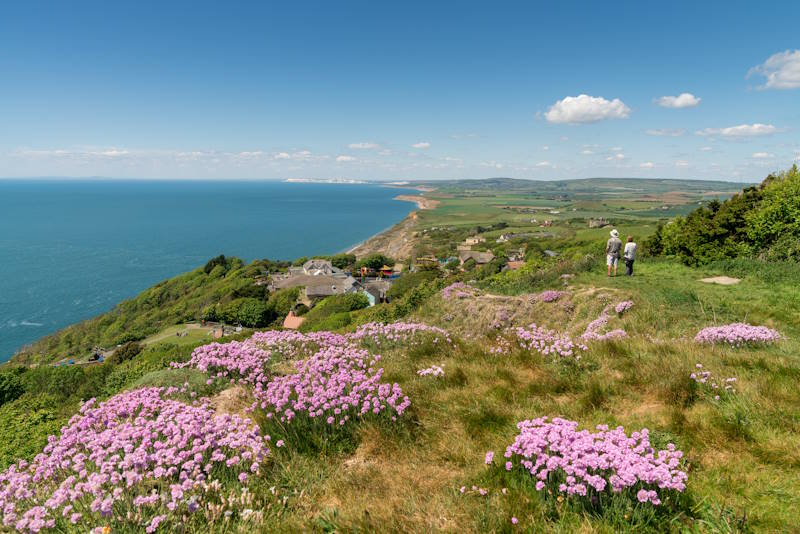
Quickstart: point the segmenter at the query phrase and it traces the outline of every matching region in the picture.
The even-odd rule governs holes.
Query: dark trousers
[[[632,276],[633,274],[633,269],[634,261],[636,260],[630,259],[624,259],[625,264],[626,268],[626,275],[628,276]]]

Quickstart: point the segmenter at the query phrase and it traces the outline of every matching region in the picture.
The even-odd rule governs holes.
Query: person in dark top
[[[619,238],[619,233],[615,228],[610,232],[611,238],[607,241],[606,250],[607,260],[608,276],[612,276],[612,266],[613,268],[613,276],[617,276],[617,269],[620,256],[620,252],[622,248],[622,242]]]

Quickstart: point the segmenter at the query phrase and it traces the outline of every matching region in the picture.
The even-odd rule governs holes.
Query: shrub
[[[131,341],[116,349],[109,359],[109,363],[118,364],[136,357],[142,350],[142,345],[135,341]]]
[[[334,315],[338,317],[331,319],[326,325],[337,324],[345,326],[351,321],[348,314],[346,320],[343,314],[346,314],[351,311],[365,308],[369,306],[369,301],[366,296],[360,293],[346,293],[325,298],[313,307],[305,316],[306,319],[300,330],[307,331],[325,329],[331,329],[326,327],[325,320]]]
[[[21,396],[25,391],[19,372],[13,371],[0,372],[0,406],[6,403],[14,400]]]

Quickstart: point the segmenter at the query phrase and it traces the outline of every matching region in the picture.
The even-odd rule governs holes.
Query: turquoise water
[[[208,259],[221,253],[249,260],[257,258],[290,259],[305,255],[338,253],[401,220],[413,206],[392,198],[405,191],[372,185],[316,184],[272,182],[25,181],[0,180],[0,361],[5,361],[21,346],[72,323],[97,315],[161,280],[203,265]]]

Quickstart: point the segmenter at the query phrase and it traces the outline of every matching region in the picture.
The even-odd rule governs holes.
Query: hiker
[[[620,252],[622,248],[622,242],[619,238],[619,232],[614,228],[610,233],[611,237],[607,242],[606,249],[608,273],[608,276],[612,276],[611,272],[613,266],[613,276],[617,276],[618,261],[620,257]]]
[[[633,276],[633,267],[635,259],[637,247],[636,243],[633,240],[633,236],[629,235],[627,237],[627,241],[624,247],[623,256],[626,268],[626,276]]]

